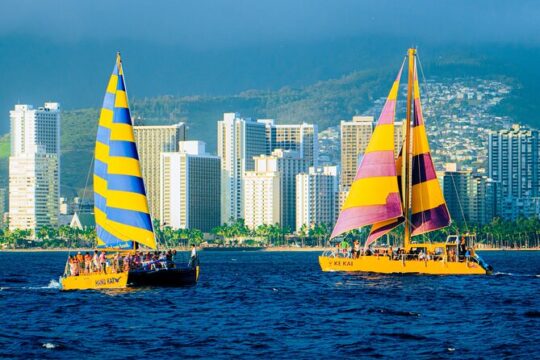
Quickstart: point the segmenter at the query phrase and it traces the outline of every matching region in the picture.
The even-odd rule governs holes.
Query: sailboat
[[[416,49],[410,48],[407,53],[387,98],[369,143],[361,160],[354,180],[330,238],[335,239],[353,230],[368,226],[372,227],[362,250],[350,253],[338,248],[324,253],[318,258],[322,271],[331,271],[449,275],[488,274],[493,270],[474,250],[474,236],[468,234],[448,236],[445,242],[430,242],[427,234],[450,225],[451,219],[436,174],[430,151],[422,110],[418,80]],[[408,59],[408,76],[406,118],[404,126],[404,140],[397,158],[394,153],[394,123],[400,79]],[[388,248],[374,249],[373,245],[382,237],[402,224],[404,228],[402,246],[397,249]],[[416,242],[414,237],[421,236],[428,241]]]
[[[94,211],[96,223],[96,252],[114,253],[113,257],[107,255],[107,261],[115,266],[92,266],[92,271],[82,270],[79,263],[72,272],[68,263],[60,282],[62,290],[123,288],[129,286],[179,286],[196,284],[199,274],[199,266],[197,261],[190,261],[189,266],[168,261],[151,261],[145,264],[140,260],[140,255],[143,250],[147,252],[157,250],[158,246],[151,219],[134,136],[132,120],[130,113],[121,58],[118,52],[113,71],[108,83],[100,115],[95,148],[94,169],[93,179],[94,185]]]

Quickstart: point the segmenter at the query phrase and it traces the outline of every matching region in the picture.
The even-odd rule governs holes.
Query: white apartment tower
[[[35,109],[30,105],[18,105],[10,112],[11,138],[11,155],[9,159],[9,209],[10,229],[27,229],[34,230],[43,226],[56,226],[58,222],[59,203],[60,165],[60,105],[56,103],[45,103],[43,107]]]
[[[296,175],[307,171],[308,167],[306,162],[296,151],[285,151],[277,148],[271,155],[263,155],[255,157],[255,173],[263,173],[270,178],[270,174],[275,174],[272,176],[278,176],[280,184],[279,189],[280,221],[281,226],[288,227],[293,231],[296,225]],[[265,211],[265,209],[256,209],[246,205],[244,213],[247,224],[247,218],[252,212]],[[245,201],[248,201],[248,193],[256,197],[265,197],[267,194],[257,193],[249,189],[244,196]],[[245,174],[254,177],[253,173]]]
[[[288,124],[284,125],[276,124],[273,119],[259,119],[258,122],[265,124],[266,128],[267,154],[270,154],[277,149],[297,151],[307,162],[309,166],[317,166],[318,160],[318,125],[305,123],[299,124]]]
[[[179,124],[160,126],[135,126],[134,131],[142,173],[145,184],[151,217],[155,219],[160,219],[160,157],[162,152],[177,152],[179,141],[186,141],[186,128],[184,123],[177,123]]]
[[[220,209],[220,194],[221,174],[220,157],[205,153],[205,143],[198,141],[184,141],[179,143],[179,152],[162,153],[160,162],[161,174],[161,189],[160,214],[161,224],[177,229],[182,228],[198,229],[204,232],[209,232],[221,223]]]
[[[244,178],[244,217],[246,226],[253,229],[261,225],[269,225],[281,223],[281,184],[279,172],[267,169],[263,167],[259,168],[257,166],[255,171],[246,171]]]
[[[336,166],[327,166],[319,168],[310,167],[308,173],[301,173],[296,176],[296,232],[300,231],[301,227],[305,225],[310,228],[317,224],[326,224],[332,227],[336,220],[337,215],[338,189],[338,170]]]
[[[221,159],[221,220],[223,224],[231,219],[235,220],[243,217],[244,212],[243,199],[243,188],[242,184],[244,172],[254,170],[254,157],[266,153],[266,129],[264,124],[252,120],[248,118],[243,118],[237,113],[224,113],[222,120],[218,121],[218,155]]]

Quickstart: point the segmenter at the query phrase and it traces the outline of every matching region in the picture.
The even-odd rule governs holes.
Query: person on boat
[[[189,264],[190,267],[194,267],[196,266],[198,262],[198,258],[195,244],[192,244],[192,248],[191,253]]]
[[[390,261],[391,260],[393,259],[393,250],[391,246],[389,246],[387,250],[387,255]]]
[[[123,262],[123,270],[124,272],[128,272],[130,270],[131,266],[131,256],[128,252],[124,257]]]
[[[160,252],[158,259],[159,260],[159,264],[161,268],[167,268],[167,254],[164,252]]]
[[[99,268],[101,272],[106,273],[106,254],[104,250],[103,249],[101,253],[99,256]]]
[[[84,256],[84,272],[85,274],[89,274],[91,271],[92,256],[88,253],[90,252],[86,252]]]
[[[115,273],[119,272],[120,270],[119,266],[120,258],[119,252],[116,252],[113,257],[112,266],[112,272]]]
[[[358,240],[355,240],[354,243],[354,247],[352,251],[353,257],[354,258],[358,258],[360,254],[360,244]]]
[[[100,268],[99,255],[98,251],[96,250],[94,250],[94,253],[92,259],[92,265],[93,267],[92,271],[94,272],[98,272]]]
[[[77,270],[78,266],[77,260],[75,256],[69,256],[68,262],[69,264],[70,275],[73,276],[77,276],[78,274]]]
[[[464,261],[465,259],[465,255],[467,251],[467,249],[465,241],[465,237],[462,237],[459,246],[459,258],[460,262]]]
[[[78,269],[77,270],[77,271],[79,274],[83,272],[84,264],[84,258],[80,251],[79,251],[76,256]]]

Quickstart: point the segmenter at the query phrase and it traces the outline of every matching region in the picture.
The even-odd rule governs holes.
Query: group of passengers
[[[112,256],[107,257],[105,251],[94,250],[93,255],[87,252],[83,255],[80,251],[75,255],[68,256],[69,271],[69,275],[74,276],[78,276],[83,274],[100,273],[111,273],[126,272],[132,270],[149,270],[173,268],[179,260],[176,250],[148,252],[137,251],[134,253],[127,253],[123,255],[117,252]]]
[[[442,261],[445,256],[442,249],[438,248],[434,251],[429,251],[424,247],[419,247],[413,248],[407,252],[402,248],[398,248],[394,250],[392,246],[385,248],[373,248],[369,247],[365,248],[361,246],[359,241],[355,240],[351,246],[347,241],[344,240],[336,244],[333,252],[335,256],[341,256],[356,259],[362,256],[385,256],[392,260],[413,260],[426,261],[431,260],[438,261]],[[461,262],[470,260],[471,256],[474,256],[474,251],[471,247],[467,247],[463,237],[457,249],[459,254],[457,257],[455,248],[449,248],[446,255],[446,261],[451,262]]]

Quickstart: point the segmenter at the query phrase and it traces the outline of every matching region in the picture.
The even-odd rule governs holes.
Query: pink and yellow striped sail
[[[147,246],[151,248],[156,248],[156,244],[149,212],[144,183],[142,177],[133,130],[120,55],[118,55],[114,69],[108,84],[100,116],[95,149],[94,180],[94,190],[96,229],[98,246],[110,248],[133,248],[133,242]]]
[[[414,76],[414,83],[413,87],[414,93],[414,115],[412,127],[412,167],[411,171],[412,183],[411,218],[412,236],[419,235],[445,227],[450,224],[450,218],[444,197],[437,178],[435,169],[430,152],[422,111],[416,64],[415,61]]]
[[[394,154],[394,126],[395,112],[400,79],[403,68],[403,64],[391,89],[372,136],[358,169],[356,176],[332,233],[331,238],[360,227],[390,220],[399,217],[403,214],[399,192]]]
[[[373,243],[381,237],[385,235],[404,222],[404,216],[400,216],[400,217],[376,223],[372,227],[368,236],[365,243],[365,248],[369,247]],[[402,153],[402,148],[396,160],[396,168],[398,184],[399,189],[401,194],[401,183],[402,159],[403,161]]]

